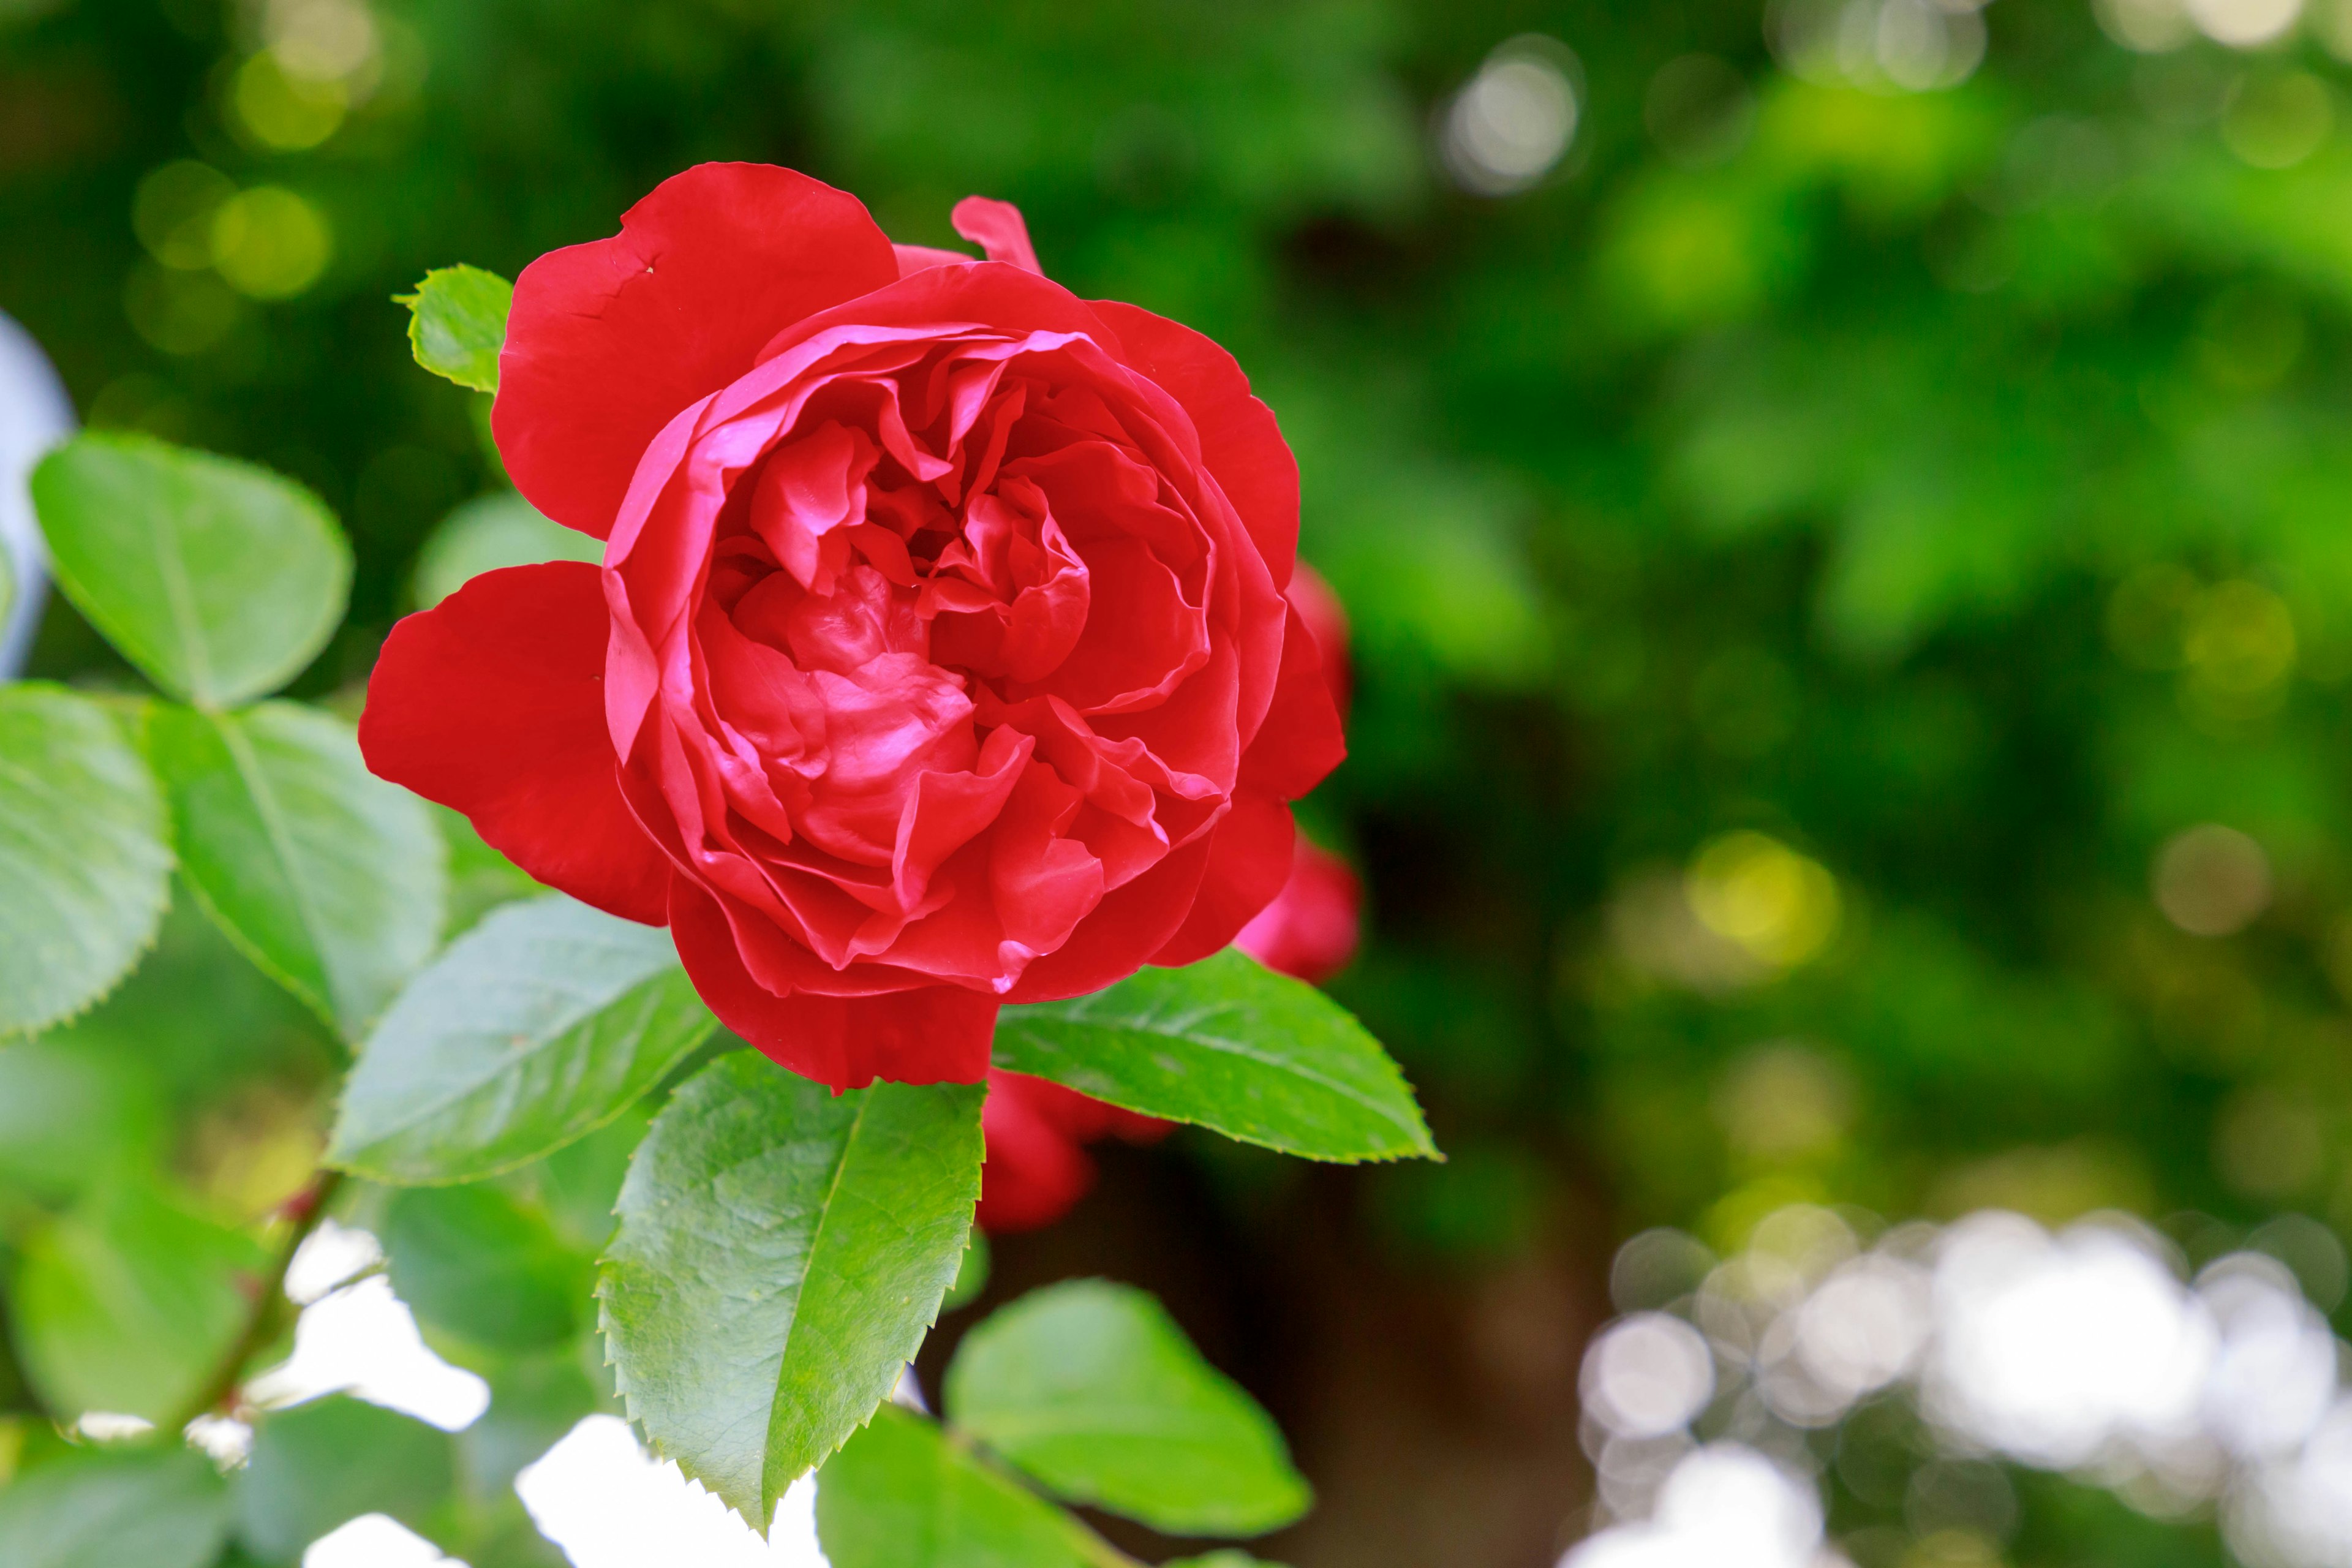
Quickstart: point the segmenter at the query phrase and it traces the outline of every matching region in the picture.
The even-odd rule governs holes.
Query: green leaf
[[[776,1500],[793,1480],[832,1453],[891,1391],[957,1273],[977,1197],[982,1151],[980,1085],[881,1085],[837,1095],[747,1051],[722,1058],[688,1081],[656,1120],[621,1190],[620,1221],[599,1289],[610,1358],[628,1412],[655,1447],[764,1531]]]
[[[383,1513],[415,1529],[451,1494],[456,1478],[455,1443],[448,1434],[404,1415],[338,1394],[265,1416],[257,1423],[249,1463],[237,1487],[237,1529],[242,1542],[256,1555],[272,1562],[295,1562],[311,1542],[362,1514]]]
[[[492,1186],[480,1185],[415,1189],[400,1193],[391,1205],[382,1236],[394,1289],[424,1323],[487,1350],[524,1352],[572,1338],[582,1331],[593,1278],[590,1260],[564,1247],[545,1222]]]
[[[412,579],[415,600],[420,608],[430,608],[475,576],[496,569],[555,561],[602,562],[604,542],[546,518],[520,495],[509,492],[476,498],[457,507],[434,531],[420,551]]]
[[[183,871],[208,912],[241,951],[350,1039],[358,1040],[439,940],[446,893],[446,847],[425,803],[368,772],[351,727],[320,710],[275,701],[236,713],[213,713],[162,705],[151,721],[150,751],[172,803]]]
[[[512,1168],[569,1143],[616,1117],[698,1046],[716,1026],[679,966],[668,932],[611,917],[559,895],[497,910],[418,975],[380,1024],[351,1077],[328,1157],[333,1164],[394,1184],[463,1182]]]
[[[0,542],[0,628],[5,628],[15,606],[18,591],[17,574],[14,550],[5,542]]]
[[[1379,1043],[1349,1014],[1318,989],[1268,970],[1230,949],[1179,970],[1149,968],[1101,992],[1063,1002],[1006,1007],[1000,1016],[992,1058],[997,1067],[1054,1079],[1097,1099],[1146,1114],[1206,1126],[1234,1139],[1312,1159],[1348,1163],[1438,1154],[1410,1088]]]
[[[310,490],[266,468],[133,436],[93,433],[56,447],[34,470],[31,490],[59,585],[79,610],[126,657],[166,690],[208,708],[228,707],[272,692],[301,671],[326,644],[343,615],[352,573],[352,554],[328,510]]]
[[[513,293],[512,285],[496,274],[467,264],[428,271],[413,294],[395,298],[410,310],[409,337],[415,361],[427,370],[473,390],[495,393],[499,383],[499,362]]]
[[[170,860],[161,797],[139,752],[103,706],[46,684],[0,684],[0,1036],[47,1027],[91,1005],[120,981],[155,936],[168,900]]]
[[[820,1542],[833,1568],[1092,1568],[1125,1561],[1071,1518],[943,1436],[935,1424],[892,1405],[885,1405],[824,1469],[817,1490],[816,1513]]]
[[[1171,1561],[1161,1568],[1283,1568],[1280,1564],[1271,1563],[1236,1549],[1226,1549],[1199,1556]]]
[[[68,1423],[90,1411],[125,1414],[160,1422],[176,1415],[205,1386],[242,1329],[250,1300],[247,1291],[266,1265],[261,1248],[242,1235],[185,1213],[144,1188],[124,1188],[93,1199],[26,1237],[14,1279],[11,1305],[21,1363],[48,1409]]]
[[[57,1035],[0,1046],[0,1184],[16,1184],[46,1197],[69,1196],[150,1165],[167,1124],[160,1088],[130,1053]]]
[[[43,1467],[0,1490],[0,1563],[17,1568],[202,1568],[213,1561],[226,1536],[229,1521],[228,1489],[205,1456],[185,1449],[142,1448],[76,1456]]]
[[[1168,1534],[1252,1536],[1293,1521],[1309,1508],[1312,1492],[1292,1466],[1276,1424],[1242,1389],[1208,1364],[1154,1300],[1140,1290],[1099,1280],[1076,1280],[1039,1290],[993,1315],[966,1336],[946,1379],[945,1402],[951,1422],[1062,1497],[1133,1518]]]

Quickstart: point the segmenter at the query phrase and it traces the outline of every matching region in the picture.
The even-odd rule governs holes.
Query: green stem
[[[341,1171],[323,1171],[309,1191],[307,1205],[287,1234],[238,1336],[190,1406],[165,1429],[175,1436],[190,1423],[229,1404],[237,1392],[247,1365],[274,1340],[282,1328],[287,1305],[285,1280],[297,1251],[321,1222],[345,1178]]]

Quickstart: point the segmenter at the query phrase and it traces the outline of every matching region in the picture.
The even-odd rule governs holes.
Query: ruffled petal
[[[502,569],[478,576],[431,610],[410,616],[394,626],[372,675],[358,738],[372,772],[466,815],[485,839],[538,880],[620,917],[659,925],[667,917],[671,866],[624,799],[604,720],[603,680],[609,622],[595,565],[566,562]]]
[[[1134,973],[1171,941],[1185,920],[1209,865],[1211,837],[1204,836],[1166,856],[1149,870],[1107,894],[1092,914],[1079,924],[1066,945],[1031,963],[1003,1000],[1009,1004],[1058,1000],[1096,992]]]
[[[1288,585],[1296,560],[1300,490],[1296,458],[1282,437],[1273,412],[1252,394],[1248,380],[1230,353],[1204,335],[1139,308],[1118,301],[1093,301],[1093,310],[1118,333],[1129,363],[1141,370],[1183,405],[1198,433],[1203,460],[1250,531],[1279,589]]]
[[[1244,791],[1234,795],[1231,808],[1207,841],[1210,853],[1205,874],[1184,923],[1150,960],[1157,965],[1178,966],[1200,961],[1231,943],[1241,930],[1278,895],[1291,873],[1295,826],[1288,806],[1272,796]]]
[[[1043,273],[1020,210],[1011,203],[973,195],[958,202],[950,217],[959,236],[982,246],[989,260],[1007,263],[1043,277]]]
[[[856,198],[793,171],[758,163],[707,163],[671,177],[628,211],[617,237],[547,253],[517,279],[492,424],[503,458],[519,489],[547,515],[597,538],[607,537],[645,447],[679,411],[748,371],[762,345],[795,321],[897,280],[900,266],[889,242]]]
[[[884,1080],[913,1084],[979,1081],[986,1073],[999,1002],[986,994],[940,984],[854,998],[771,993],[746,970],[727,917],[710,895],[681,877],[675,881],[670,913],[681,961],[702,999],[728,1027],[782,1067],[840,1092]]]

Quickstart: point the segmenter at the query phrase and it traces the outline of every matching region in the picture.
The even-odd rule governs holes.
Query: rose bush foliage
[[[972,197],[954,216],[988,259],[890,243],[855,198],[787,169],[709,163],[674,177],[627,213],[619,237],[545,255],[518,279],[492,424],[522,492],[555,521],[607,541],[601,566],[562,562],[492,572],[394,630],[372,679],[361,742],[375,771],[466,814],[486,839],[538,879],[618,916],[670,927],[694,984],[722,1021],[783,1066],[835,1087],[981,1079],[998,1005],[1086,994],[1151,963],[1189,963],[1225,945],[1281,891],[1295,861],[1289,807],[1341,757],[1339,721],[1313,637],[1284,595],[1295,571],[1297,474],[1273,418],[1228,354],[1192,331],[1126,304],[1084,301],[1043,277],[1014,209]]]

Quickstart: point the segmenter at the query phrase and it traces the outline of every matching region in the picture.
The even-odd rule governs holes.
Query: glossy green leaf
[[[52,451],[33,472],[32,493],[58,584],[74,605],[120,651],[167,691],[207,707],[226,707],[268,694],[291,679],[319,653],[342,617],[353,564],[349,549],[324,503],[294,481],[252,465],[127,434],[81,435]]]
[[[91,1005],[123,977],[154,937],[168,901],[170,860],[162,799],[143,760],[113,716],[95,701],[40,683],[0,685],[0,1036],[46,1027]]]
[[[358,1039],[431,953],[439,937],[446,893],[446,847],[424,802],[368,772],[350,725],[320,710],[275,701],[241,712],[217,714],[163,705],[151,721],[150,752],[171,801],[183,871],[206,910],[242,951],[350,1039]]]
[[[499,383],[499,362],[513,294],[512,285],[496,274],[467,264],[429,270],[413,293],[396,299],[410,309],[409,338],[416,363],[429,371],[473,390],[495,393]]]
[[[202,1568],[212,1563],[228,1531],[230,1511],[229,1489],[205,1455],[185,1449],[143,1448],[79,1455],[47,1465],[0,1489],[0,1563],[16,1568]]]
[[[454,510],[433,532],[419,553],[413,575],[413,595],[419,608],[429,608],[478,574],[500,568],[554,561],[602,562],[604,542],[546,518],[519,494],[507,492],[473,499]]]
[[[599,1287],[609,1352],[628,1412],[655,1447],[762,1530],[786,1486],[835,1451],[889,1393],[929,1328],[959,1267],[977,1197],[982,1150],[979,1085],[879,1085],[837,1096],[747,1051],[719,1059],[682,1086],[639,1150],[619,1199],[621,1220]]]
[[[295,1562],[311,1542],[360,1515],[381,1512],[414,1528],[425,1521],[453,1490],[457,1471],[454,1441],[448,1434],[404,1415],[339,1394],[264,1416],[257,1425],[251,1457],[237,1487],[237,1531],[242,1542],[257,1556],[272,1562]]]
[[[247,1237],[186,1213],[143,1188],[123,1188],[95,1199],[42,1226],[25,1238],[15,1276],[11,1309],[20,1361],[47,1408],[68,1422],[93,1410],[163,1421],[176,1415],[203,1390],[244,1325],[249,1304],[248,1289],[266,1264],[261,1249]]]
[[[528,1352],[573,1338],[584,1327],[592,1283],[591,1260],[565,1247],[542,1219],[492,1185],[478,1185],[414,1189],[398,1194],[389,1208],[382,1234],[394,1291],[425,1325],[490,1351]]]
[[[817,1490],[816,1511],[820,1542],[833,1568],[1094,1568],[1126,1561],[1070,1517],[944,1436],[935,1424],[893,1405],[885,1405],[824,1469]]]
[[[328,1158],[342,1167],[386,1183],[416,1184],[467,1181],[519,1165],[570,1142],[618,1116],[703,1041],[716,1025],[679,967],[668,932],[612,917],[559,895],[497,910],[417,976],[380,1024],[351,1077]]]
[[[1050,1079],[1125,1109],[1211,1128],[1234,1139],[1313,1159],[1347,1163],[1437,1154],[1409,1084],[1378,1042],[1345,1010],[1318,989],[1269,970],[1231,949],[1178,970],[1149,968],[1101,992],[1063,1002],[1006,1007],[1000,1016],[993,1052],[995,1066]]]
[[[996,1313],[967,1335],[947,1376],[944,1402],[952,1422],[1060,1496],[1128,1516],[1172,1535],[1251,1535],[1293,1521],[1311,1505],[1311,1491],[1292,1466],[1275,1423],[1244,1391],[1206,1363],[1155,1300],[1139,1289],[1099,1280],[1077,1280],[1041,1289]]]

